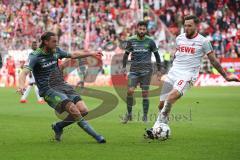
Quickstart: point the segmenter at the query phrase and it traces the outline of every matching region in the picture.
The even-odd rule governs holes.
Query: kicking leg
[[[106,143],[106,142],[105,138],[96,132],[93,128],[87,121],[82,118],[82,119],[77,122],[77,123],[79,126],[80,127],[87,133],[95,139],[96,139],[98,143]],[[78,110],[81,114],[81,116],[86,116],[88,113],[88,109],[85,103],[83,103],[85,102],[81,100],[76,103],[76,106]]]

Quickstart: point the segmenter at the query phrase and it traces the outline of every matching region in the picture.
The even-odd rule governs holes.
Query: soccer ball
[[[153,134],[155,138],[161,140],[165,140],[169,138],[171,134],[171,132],[170,128],[167,124],[163,123],[159,123],[158,125],[154,126],[153,130]]]

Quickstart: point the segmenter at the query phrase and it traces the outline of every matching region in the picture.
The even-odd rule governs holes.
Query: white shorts
[[[167,76],[163,84],[160,95],[160,101],[164,101],[166,100],[168,95],[172,89],[176,89],[181,95],[185,95],[184,94],[193,84],[195,80],[196,82],[196,78],[190,74],[184,74],[178,75],[180,74],[175,74],[172,72],[170,72]]]

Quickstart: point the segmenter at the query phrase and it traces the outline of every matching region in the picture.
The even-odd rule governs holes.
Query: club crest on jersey
[[[177,51],[190,54],[194,54],[196,49],[194,47],[184,46],[179,46],[177,49]]]

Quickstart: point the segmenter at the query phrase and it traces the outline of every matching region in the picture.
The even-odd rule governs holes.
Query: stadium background
[[[119,54],[123,54],[124,42],[127,37],[135,34],[135,27],[138,20],[142,19],[148,22],[149,35],[153,37],[158,46],[162,62],[166,71],[171,65],[171,60],[174,53],[174,37],[183,32],[183,16],[189,14],[196,14],[201,20],[199,29],[201,34],[205,36],[211,41],[215,52],[221,63],[227,72],[240,75],[240,42],[239,3],[233,0],[217,1],[204,1],[184,0],[180,1],[148,0],[143,1],[129,0],[101,1],[96,0],[88,1],[83,1],[79,0],[73,1],[62,0],[58,1],[51,0],[31,1],[3,0],[0,5],[0,52],[3,58],[3,67],[0,72],[0,87],[18,85],[14,83],[14,75],[16,80],[24,63],[27,59],[28,54],[31,52],[30,48],[32,40],[38,40],[44,31],[54,31],[58,36],[59,46],[69,51],[74,50],[90,49],[103,52],[102,63],[102,67],[96,71],[88,72],[98,75],[96,80],[87,80],[88,85],[111,85],[111,76],[117,75],[121,65],[121,56],[116,60],[113,61],[113,56]],[[237,85],[237,83],[225,83],[224,80],[210,64],[206,56],[204,57],[200,76],[195,86],[218,85]],[[70,74],[68,71],[66,79],[73,85],[79,80],[77,72],[72,69]],[[90,70],[96,69],[93,64]]]
[[[135,26],[144,11],[144,19],[148,21],[149,33],[158,45],[165,71],[171,66],[171,56],[174,52],[174,37],[183,31],[182,21],[184,15],[194,13],[201,19],[200,30],[212,43],[217,56],[226,70],[239,76],[240,65],[239,32],[240,27],[239,18],[239,1],[229,0],[216,1],[190,0],[138,0],[113,0],[71,1],[71,5],[65,0],[21,0],[0,0],[0,52],[4,60],[3,66],[0,71],[0,159],[5,160],[16,159],[20,160],[32,159],[47,160],[54,159],[63,160],[70,159],[74,160],[85,159],[123,160],[134,159],[140,160],[153,159],[176,159],[197,160],[201,159],[216,160],[238,160],[240,156],[240,141],[239,137],[240,129],[240,119],[239,100],[240,90],[237,83],[227,83],[211,66],[207,58],[203,59],[201,73],[195,85],[204,87],[194,87],[188,91],[186,95],[175,104],[171,117],[170,125],[172,132],[172,138],[164,142],[143,140],[144,128],[152,127],[158,112],[157,107],[159,100],[159,88],[150,99],[149,122],[145,124],[141,120],[142,113],[141,98],[136,99],[133,122],[126,125],[120,123],[126,111],[126,104],[119,95],[125,95],[124,87],[117,90],[112,86],[111,77],[118,82],[125,78],[119,74],[125,39],[135,33]],[[62,143],[53,142],[53,133],[50,127],[51,123],[59,120],[54,114],[53,110],[45,104],[38,104],[33,93],[28,98],[28,103],[19,104],[20,96],[16,94],[13,77],[17,80],[21,67],[26,60],[30,50],[31,42],[39,38],[42,33],[48,30],[58,33],[60,47],[70,51],[87,48],[104,52],[102,59],[88,59],[89,71],[92,75],[88,80],[87,85],[91,85],[88,96],[81,95],[91,111],[100,106],[105,98],[109,112],[90,121],[94,128],[105,136],[107,140],[107,145],[99,145],[75,125],[66,128]],[[62,63],[67,65],[66,70],[66,79],[74,85],[78,80],[76,70],[77,64],[74,60]],[[113,98],[118,105],[112,111]],[[69,23],[69,6],[72,10],[71,15],[71,23]],[[136,90],[136,96],[141,97],[141,93]],[[141,1],[144,5],[141,10]],[[11,56],[11,60],[7,59]]]

